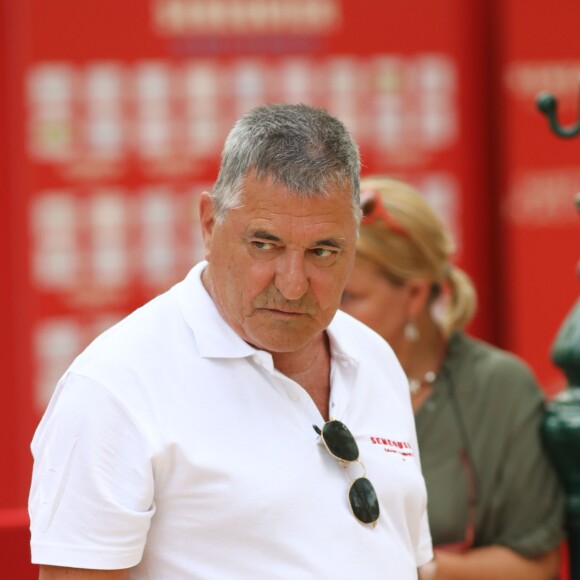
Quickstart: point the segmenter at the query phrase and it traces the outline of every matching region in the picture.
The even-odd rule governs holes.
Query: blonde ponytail
[[[448,293],[447,300],[442,313],[442,321],[443,329],[448,335],[457,330],[462,330],[471,320],[475,313],[477,305],[477,297],[475,288],[470,278],[464,271],[457,267],[453,266],[449,270],[446,282]]]

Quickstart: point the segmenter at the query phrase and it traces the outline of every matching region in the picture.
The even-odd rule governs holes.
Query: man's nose
[[[303,254],[298,252],[287,252],[279,262],[276,274],[275,285],[279,292],[288,300],[296,300],[302,298],[308,289],[309,283],[308,276],[306,270],[305,258]]]

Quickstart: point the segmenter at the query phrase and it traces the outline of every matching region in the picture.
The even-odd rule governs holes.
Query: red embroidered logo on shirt
[[[372,436],[370,438],[372,445],[379,445],[383,446],[384,451],[388,453],[395,453],[403,456],[404,457],[410,457],[414,456],[412,448],[409,442],[405,441],[395,440],[387,438],[382,437]]]

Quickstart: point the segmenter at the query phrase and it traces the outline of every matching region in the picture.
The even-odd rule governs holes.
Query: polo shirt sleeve
[[[151,445],[127,409],[100,384],[83,376],[68,374],[59,385],[32,441],[34,467],[29,502],[32,563],[109,570],[133,567],[141,560],[151,519],[155,510]]]
[[[415,553],[416,562],[418,568],[430,562],[433,558],[433,547],[431,535],[429,527],[427,510],[425,505],[424,513],[421,518],[419,532],[419,537]]]
[[[540,425],[545,408],[543,396],[533,377],[526,367],[517,363],[509,364],[503,369],[506,373],[502,398],[496,403],[505,405],[510,415],[510,431],[505,443],[506,454],[502,475],[494,500],[496,507],[495,514],[501,514],[502,524],[497,543],[508,547],[524,556],[533,557],[543,553],[557,546],[563,537],[564,501],[564,492],[542,444],[540,430]]]

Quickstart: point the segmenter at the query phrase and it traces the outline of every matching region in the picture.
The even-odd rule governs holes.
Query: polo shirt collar
[[[202,261],[193,267],[183,281],[176,286],[179,296],[179,304],[185,321],[193,332],[200,356],[210,358],[242,358],[252,356],[271,355],[255,348],[243,340],[222,317],[213,300],[203,285],[200,276],[207,265],[207,261]],[[345,315],[339,311],[327,329],[330,341],[331,351],[333,361],[358,367],[358,361],[349,354],[348,350],[341,340],[341,335],[337,327],[337,319]]]
[[[359,365],[359,360],[352,355],[344,339],[346,337],[338,329],[339,324],[337,319],[345,315],[342,311],[338,310],[326,331],[329,339],[332,360],[357,369]]]
[[[200,276],[207,265],[207,261],[202,261],[193,267],[183,281],[176,288],[179,298],[179,305],[186,323],[193,332],[200,356],[210,358],[241,358],[254,355],[257,350],[242,339],[221,316],[213,300],[203,285]]]

